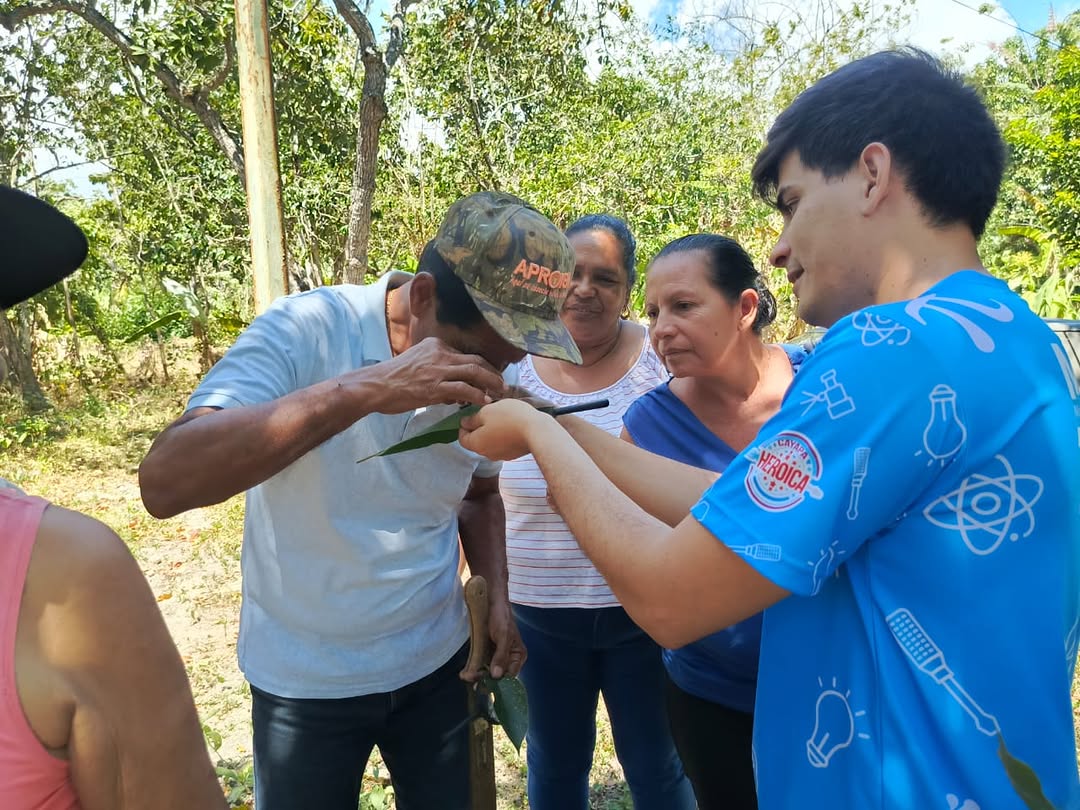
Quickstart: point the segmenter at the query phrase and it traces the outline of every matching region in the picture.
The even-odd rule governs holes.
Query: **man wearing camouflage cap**
[[[141,495],[149,512],[164,518],[246,492],[239,663],[252,687],[256,797],[260,810],[312,807],[355,810],[366,760],[377,744],[392,776],[398,810],[468,807],[467,701],[459,673],[465,661],[468,630],[457,566],[459,533],[472,573],[485,575],[490,587],[493,675],[517,673],[526,657],[509,609],[499,468],[453,443],[356,462],[428,427],[464,403],[480,404],[503,395],[516,378],[515,365],[527,352],[580,363],[579,351],[558,317],[574,265],[572,249],[556,227],[519,198],[485,191],[456,201],[421,257],[416,275],[392,271],[371,285],[326,287],[280,299],[245,331],[192,395],[184,414],[158,437],[140,468]]]

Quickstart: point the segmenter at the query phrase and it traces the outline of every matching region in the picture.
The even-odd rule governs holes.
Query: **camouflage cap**
[[[452,267],[486,320],[503,339],[528,353],[581,364],[580,351],[559,316],[572,279],[575,261],[572,247],[559,229],[545,217],[521,199],[503,192],[483,191],[461,198],[451,206],[433,242],[436,250]]]

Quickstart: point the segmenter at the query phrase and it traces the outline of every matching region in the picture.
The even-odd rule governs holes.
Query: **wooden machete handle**
[[[474,575],[464,584],[464,596],[469,616],[470,630],[470,651],[465,672],[480,672],[489,666],[492,653],[490,647],[488,590],[486,581],[483,576]]]

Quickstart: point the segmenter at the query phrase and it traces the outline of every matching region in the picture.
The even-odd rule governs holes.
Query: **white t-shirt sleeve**
[[[204,378],[189,400],[188,409],[207,406],[221,408],[255,405],[275,400],[315,382],[309,379],[314,361],[323,348],[316,345],[328,335],[337,333],[327,325],[338,317],[329,294],[313,292],[278,299],[240,335],[234,344]]]

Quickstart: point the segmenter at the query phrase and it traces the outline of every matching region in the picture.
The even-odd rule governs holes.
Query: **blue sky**
[[[1016,33],[1015,26],[1033,32],[1046,26],[1052,10],[1060,18],[1080,8],[1080,0],[1060,0],[1054,3],[1047,0],[998,0],[994,4],[1001,10],[991,18],[977,12],[984,0],[914,0],[914,13],[913,38],[925,47],[946,38],[954,42],[974,42],[980,44],[1003,40]],[[645,15],[655,24],[663,24],[669,17],[696,16],[728,5],[722,0],[631,0],[638,12]],[[748,6],[775,7],[779,5],[775,0],[748,0]],[[852,0],[836,0],[842,5],[848,5]]]
[[[1056,16],[1063,17],[1069,13],[1080,8],[1080,0],[1068,0],[1064,2],[1049,3],[1042,0],[1000,0],[999,4],[1011,15],[1019,27],[1032,32],[1046,26],[1052,7]],[[977,7],[979,3],[964,0],[970,4]]]

